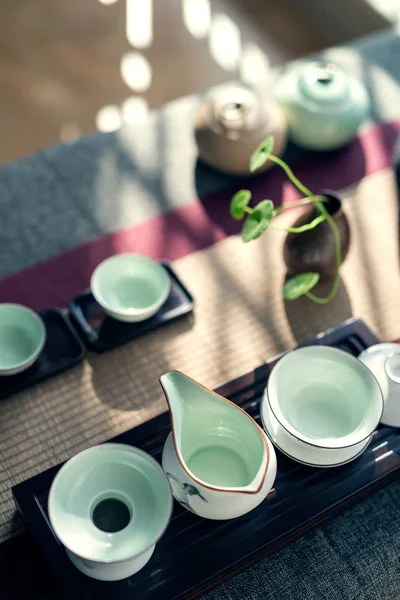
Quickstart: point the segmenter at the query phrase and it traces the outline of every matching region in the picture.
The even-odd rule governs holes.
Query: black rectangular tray
[[[161,263],[166,269],[171,281],[171,290],[168,299],[154,316],[144,321],[135,323],[124,323],[107,316],[100,305],[96,301],[89,289],[74,297],[69,306],[70,314],[74,324],[86,344],[93,350],[97,352],[103,352],[124,344],[152,330],[184,315],[192,311],[194,306],[194,298],[168,263]]]
[[[130,578],[119,582],[100,582],[82,575],[70,562],[52,530],[47,517],[47,501],[49,488],[61,464],[12,488],[15,502],[27,525],[38,541],[67,599],[76,600],[161,600],[185,600],[197,597],[214,586],[281,548],[315,526],[398,475],[400,464],[400,433],[396,429],[380,426],[374,434],[372,442],[361,456],[349,464],[331,469],[319,469],[303,466],[277,452],[278,470],[275,486],[265,501],[253,511],[237,519],[225,521],[211,521],[202,519],[190,513],[175,502],[173,517],[164,537],[157,544],[155,554],[143,570]],[[259,405],[271,368],[280,357],[276,357],[256,370],[224,385],[217,391],[245,409],[259,422]],[[360,320],[352,320],[321,335],[307,344],[333,345],[356,356],[367,347],[378,342],[376,336]],[[163,444],[170,430],[170,420],[167,412],[117,437],[111,441],[135,445],[147,451],[160,461]]]
[[[33,365],[26,370],[16,375],[0,377],[0,398],[2,399],[10,395],[21,391],[29,387],[46,378],[56,374],[80,362],[84,357],[86,353],[85,347],[66,316],[58,309],[49,309],[39,313],[44,323],[46,330],[46,341],[43,349],[39,357]]]

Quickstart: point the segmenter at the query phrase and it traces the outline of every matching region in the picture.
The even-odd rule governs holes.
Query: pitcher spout
[[[181,503],[200,514],[209,513],[210,506],[205,511],[205,505],[220,498],[226,514],[230,514],[227,493],[232,497],[245,496],[257,497],[271,487],[271,472],[275,478],[276,464],[274,451],[264,433],[254,420],[238,406],[178,371],[172,371],[159,378],[166,398],[171,416],[172,434],[166,444],[163,455],[163,466],[169,478],[174,495]],[[230,518],[228,515],[208,518]]]

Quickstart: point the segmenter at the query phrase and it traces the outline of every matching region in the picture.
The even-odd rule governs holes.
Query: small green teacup
[[[142,321],[151,317],[159,310],[169,296],[171,283],[166,269],[157,262],[143,255],[131,253],[126,253],[113,256],[101,262],[92,274],[90,285],[92,293],[95,299],[102,307],[107,314],[120,321],[129,322]]]
[[[43,348],[46,338],[46,332],[44,324],[39,315],[32,310],[22,305],[8,303],[4,303],[0,305],[0,376],[6,376],[13,375],[25,370],[33,364],[40,354]]]

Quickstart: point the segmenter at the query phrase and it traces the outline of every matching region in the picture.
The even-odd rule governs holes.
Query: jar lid
[[[328,62],[319,61],[310,63],[304,66],[300,75],[298,84],[301,92],[306,97],[321,104],[330,104],[340,102],[347,98],[349,91],[349,81],[347,76],[342,69]]]

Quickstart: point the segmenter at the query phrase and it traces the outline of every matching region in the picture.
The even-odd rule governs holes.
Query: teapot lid
[[[299,77],[298,84],[300,90],[304,96],[321,104],[330,104],[339,102],[345,100],[349,93],[349,79],[342,69],[331,63],[320,61],[305,64]]]
[[[214,96],[212,103],[212,116],[216,123],[225,129],[234,130],[241,130],[247,128],[252,121],[257,120],[259,108],[258,103],[259,101],[255,93],[241,86],[230,86],[218,91]]]

